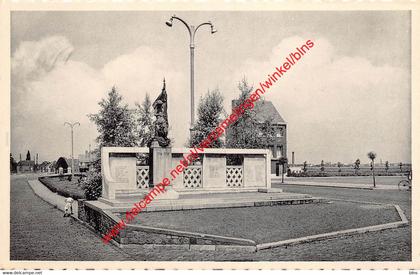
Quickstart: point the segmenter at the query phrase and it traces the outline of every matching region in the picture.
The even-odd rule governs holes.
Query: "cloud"
[[[122,55],[107,63],[101,71],[106,80],[107,86],[116,85],[122,95],[129,104],[134,104],[134,102],[142,102],[146,93],[150,95],[153,101],[161,91],[163,79],[166,78],[166,88],[168,95],[168,111],[170,130],[169,136],[175,140],[175,146],[182,146],[187,139],[188,131],[187,125],[189,110],[184,107],[189,105],[189,90],[185,89],[187,86],[188,76],[183,72],[178,71],[168,64],[169,59],[167,55],[149,47],[141,46],[132,52]]]
[[[153,100],[161,91],[163,78],[166,78],[169,101],[170,136],[176,141],[176,145],[181,146],[186,139],[188,132],[186,122],[188,113],[183,106],[187,106],[186,90],[182,88],[188,85],[182,81],[186,77],[167,66],[165,61],[167,57],[159,52],[147,47],[140,47],[132,52],[118,57],[104,65],[102,69],[98,70],[91,67],[85,63],[68,60],[74,48],[64,36],[53,36],[38,41],[22,42],[12,56],[12,153],[25,152],[29,149],[40,154],[42,159],[52,160],[62,155],[69,156],[70,152],[70,131],[62,124],[66,121],[79,121],[82,125],[75,129],[75,154],[84,151],[97,135],[96,126],[89,121],[86,114],[98,112],[97,104],[110,88],[115,85],[126,101],[133,108],[135,102],[143,101],[145,94],[149,93]]]
[[[378,154],[378,159],[394,161],[410,161],[410,130],[411,126],[410,115],[410,75],[408,70],[387,65],[374,65],[368,60],[362,57],[338,56],[333,47],[325,38],[312,39],[316,45],[304,55],[266,95],[266,99],[272,101],[288,123],[288,152],[295,151],[298,163],[307,160],[318,163],[323,159],[330,161],[343,161],[350,162],[357,158],[364,159],[368,151],[375,150]],[[244,75],[256,85],[274,71],[276,66],[283,64],[284,58],[298,46],[303,45],[307,39],[299,37],[290,37],[280,42],[265,60],[248,59],[238,71],[237,77]]]
[[[86,112],[90,110],[88,104],[82,104],[86,101],[97,100],[104,88],[103,79],[97,72],[85,64],[69,60],[74,48],[64,36],[54,36],[35,41],[21,43],[12,56],[12,108],[11,112],[12,124],[12,152],[18,154],[29,149],[34,153],[39,153],[41,159],[54,159],[59,155],[70,156],[70,139],[69,130],[63,126],[65,121],[80,121],[82,125],[80,131],[84,130],[84,135],[80,136],[79,129],[74,130],[77,138],[76,149],[80,148],[81,143],[87,141],[84,145],[90,143],[94,134],[86,128],[87,119]]]
[[[371,150],[378,152],[378,159],[393,161],[410,161],[410,75],[409,70],[385,64],[375,65],[362,56],[342,56],[326,38],[314,37],[315,46],[266,94],[266,100],[271,100],[288,123],[288,152],[295,151],[297,163],[306,160],[311,162],[332,161],[350,162],[357,158],[367,161],[366,153]],[[64,121],[79,121],[82,125],[75,130],[75,153],[84,151],[97,135],[95,126],[87,118],[87,114],[97,112],[100,99],[106,96],[107,92],[114,84],[132,108],[135,102],[141,102],[147,91],[153,100],[161,90],[163,77],[166,79],[169,102],[170,135],[175,141],[175,146],[183,146],[188,134],[189,111],[189,98],[188,71],[167,63],[169,59],[166,53],[149,47],[141,46],[131,52],[118,56],[98,70],[83,62],[77,62],[69,58],[75,49],[65,37],[55,36],[35,41],[21,43],[12,56],[12,151],[15,155],[30,149],[33,154],[39,152],[42,159],[52,160],[61,155],[68,156],[70,152],[70,131],[63,126]],[[225,79],[215,81],[224,93],[226,110],[230,109],[230,100],[238,96],[238,90],[229,88],[244,76],[256,86],[284,62],[284,58],[298,46],[304,44],[307,39],[295,36],[284,39],[261,59],[250,58],[239,64],[236,71],[227,73]]]
[[[37,79],[49,72],[58,64],[63,64],[68,60],[74,50],[73,47],[65,37],[61,36],[51,36],[38,41],[26,41],[21,43],[18,49],[14,52],[12,60],[12,71],[13,79],[18,83],[24,82]]]

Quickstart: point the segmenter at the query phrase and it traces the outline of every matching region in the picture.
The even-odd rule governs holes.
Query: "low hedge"
[[[68,175],[57,176],[55,175],[53,176],[49,176],[39,177],[38,180],[42,183],[51,191],[65,197],[71,197],[74,199],[85,199],[84,191],[80,188],[74,188],[74,190],[69,189],[62,185],[56,183],[60,183],[54,179],[62,177],[66,178],[66,183],[71,184],[68,180],[67,182]],[[76,175],[75,173],[75,176],[83,177],[84,175],[80,174]]]

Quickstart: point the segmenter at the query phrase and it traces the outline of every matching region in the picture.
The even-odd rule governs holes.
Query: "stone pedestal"
[[[121,154],[117,155],[109,156],[109,162],[102,170],[103,183],[102,192],[102,198],[113,200],[118,196],[124,196],[130,193],[139,191],[136,185],[136,159],[135,155],[125,154]],[[104,173],[105,169],[109,169],[109,173],[111,181],[106,181]]]
[[[172,169],[172,158],[171,147],[160,147],[157,141],[153,141],[150,147],[150,155],[152,159],[149,170],[150,176],[149,175],[150,181],[155,187],[159,182],[160,184],[165,177],[169,177],[170,170]],[[166,187],[166,192],[156,197],[157,200],[168,199],[179,199],[179,194],[173,189],[172,184]]]

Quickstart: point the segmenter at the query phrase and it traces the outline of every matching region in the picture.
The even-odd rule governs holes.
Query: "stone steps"
[[[142,211],[150,212],[159,211],[184,210],[197,209],[224,208],[237,207],[271,206],[276,205],[291,205],[315,203],[319,203],[326,202],[326,199],[308,196],[304,194],[282,193],[277,194],[255,193],[253,197],[252,194],[247,193],[245,194],[233,194],[222,196],[224,197],[216,196],[193,197],[191,196],[181,197],[176,200],[155,200],[146,208]],[[131,199],[107,201],[99,200],[109,205],[112,212],[124,212],[131,209],[135,203],[139,201],[139,199],[134,200],[130,198]]]
[[[115,191],[115,199],[118,200],[137,199],[144,197],[148,192],[148,190],[144,189],[129,190],[121,189]]]

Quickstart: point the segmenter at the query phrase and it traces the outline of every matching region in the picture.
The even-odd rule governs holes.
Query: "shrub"
[[[87,200],[96,200],[101,196],[102,192],[102,177],[100,171],[95,170],[87,173],[87,177],[82,180],[82,189],[84,190],[85,196]]]
[[[58,183],[56,180],[58,177],[59,181],[63,181],[61,176],[48,176],[46,177],[40,177],[38,178],[40,182],[44,184],[49,190],[61,196],[67,197],[71,197],[74,199],[82,199],[86,198],[81,193],[74,190],[69,190],[63,183],[57,184]]]

